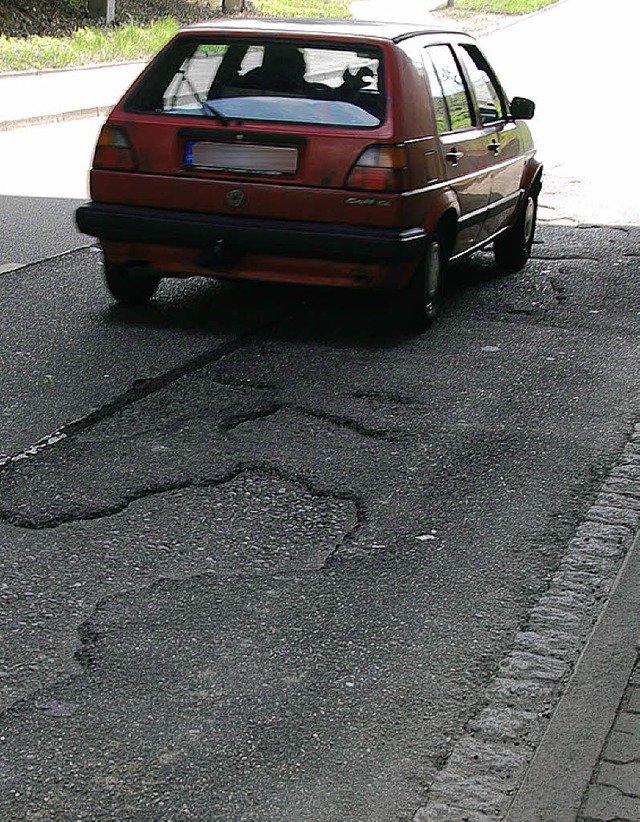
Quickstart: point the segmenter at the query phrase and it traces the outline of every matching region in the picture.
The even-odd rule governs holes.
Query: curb
[[[580,817],[580,810],[609,735],[617,716],[621,701],[637,662],[640,633],[640,609],[637,604],[637,593],[640,576],[640,534],[638,534],[621,568],[609,598],[577,663],[564,695],[554,713],[506,817],[505,822],[535,822],[552,817],[555,822],[573,822]],[[618,813],[614,803],[610,803],[607,809],[611,818],[627,818],[622,809]]]
[[[0,82],[5,78],[11,79],[35,76],[97,70],[107,68],[113,68],[122,66],[139,65],[143,66],[147,64],[151,58],[148,60],[130,60],[114,61],[102,63],[95,63],[84,65],[58,67],[54,68],[30,69],[19,71],[14,71],[0,72]]]
[[[0,121],[0,133],[16,129],[55,123],[60,123],[83,119],[101,117],[106,117],[113,108],[114,105],[86,108],[60,113],[45,115],[39,115],[32,117],[15,120]]]
[[[493,35],[521,24],[548,12],[564,4],[568,0],[556,0],[549,5],[541,8],[535,11],[519,14],[503,14],[503,21],[497,23],[491,28],[481,33],[466,32],[471,34],[480,42]],[[463,19],[458,20],[446,14],[446,7],[444,1],[432,10],[437,20],[443,25],[450,25],[452,20],[459,24],[459,28],[463,31],[467,31]],[[445,12],[442,16],[438,16],[438,12]]]

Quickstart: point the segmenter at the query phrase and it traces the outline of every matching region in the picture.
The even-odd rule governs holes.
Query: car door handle
[[[447,152],[445,156],[447,161],[448,161],[454,165],[457,165],[460,160],[464,155],[464,153],[459,151],[453,147]]]
[[[492,152],[493,154],[497,156],[501,150],[501,144],[497,140],[493,140],[488,146],[488,150]]]

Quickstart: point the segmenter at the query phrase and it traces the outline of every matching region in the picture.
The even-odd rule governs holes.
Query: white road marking
[[[11,263],[9,264],[0,264],[0,275],[8,273],[19,269],[25,266],[25,263]]]

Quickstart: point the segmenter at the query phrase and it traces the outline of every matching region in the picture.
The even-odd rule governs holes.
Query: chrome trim
[[[488,204],[488,211],[498,212],[509,207],[514,200],[519,202],[523,197],[525,192],[523,188],[497,200]]]
[[[508,229],[504,228],[485,238],[472,246],[464,249],[456,254],[452,254],[448,262],[453,262],[459,259],[466,257],[479,250],[485,247],[500,235],[504,233]]]
[[[486,214],[490,211],[490,206],[483,206],[483,207],[458,218],[458,224],[461,226],[471,225],[485,220]]]

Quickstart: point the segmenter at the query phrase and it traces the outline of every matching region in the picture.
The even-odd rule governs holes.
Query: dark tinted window
[[[374,127],[381,123],[384,112],[382,82],[381,53],[372,47],[340,49],[314,45],[244,40],[233,42],[178,40],[155,64],[127,101],[127,108],[151,112],[199,116],[218,116],[228,119],[255,120],[337,126]]]

